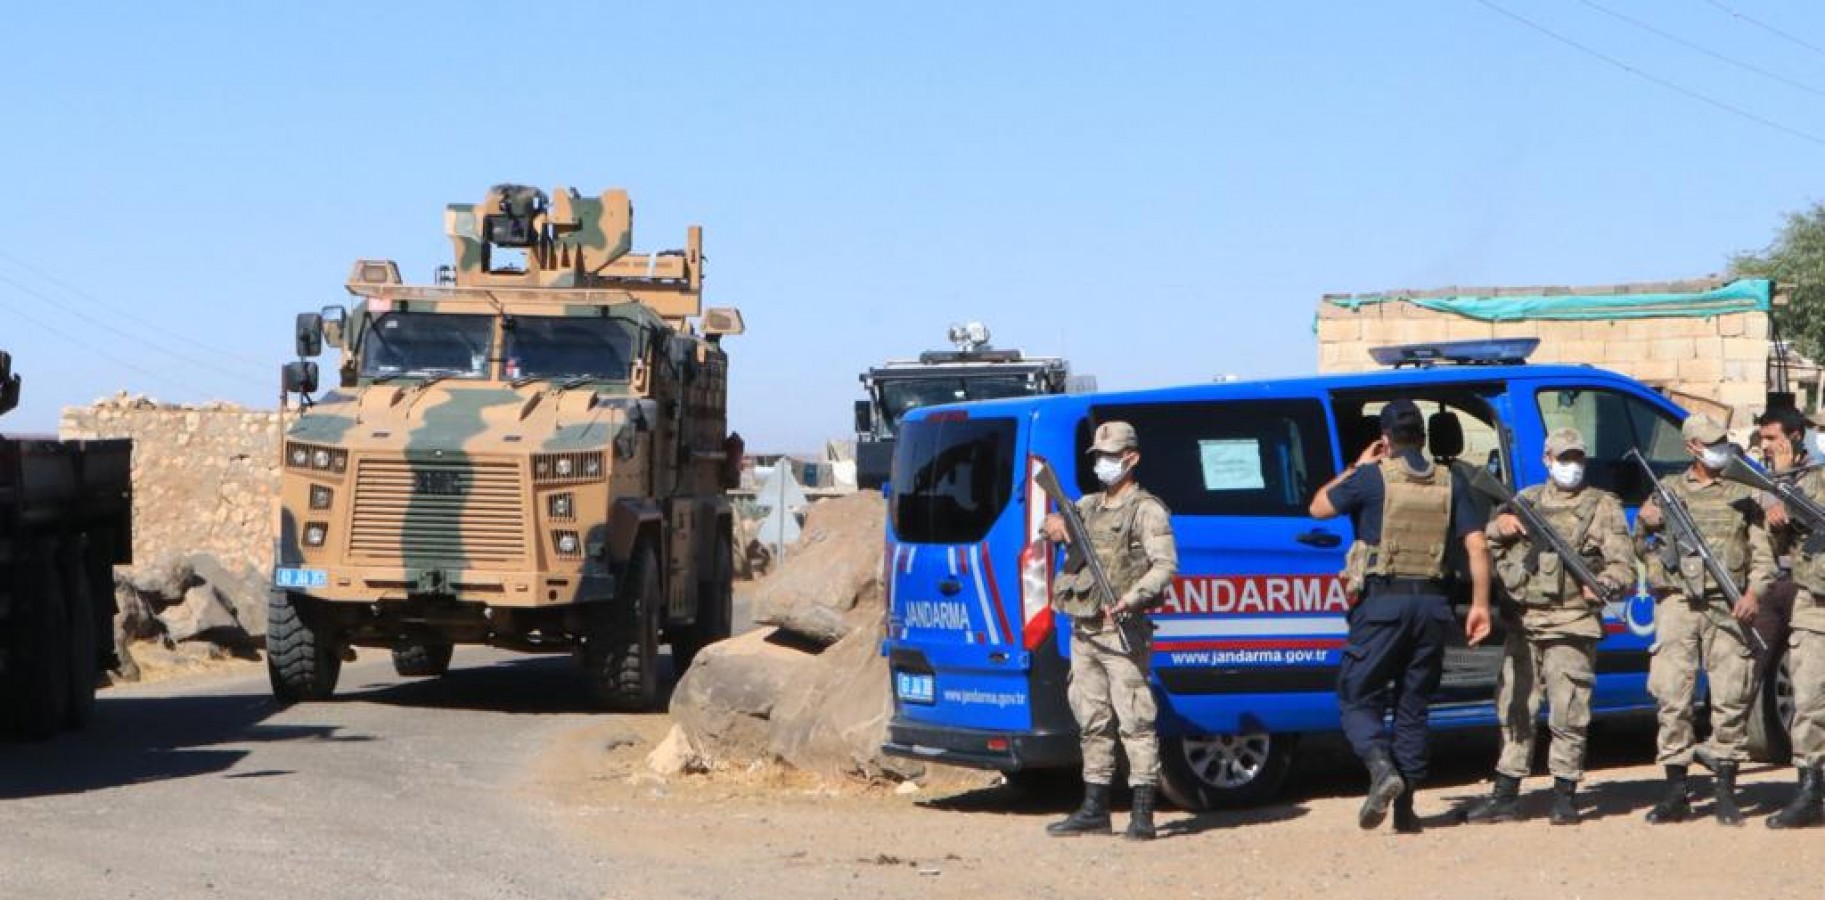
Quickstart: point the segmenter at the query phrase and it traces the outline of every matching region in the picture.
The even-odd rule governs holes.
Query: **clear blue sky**
[[[809,449],[847,432],[860,369],[939,344],[948,323],[981,318],[1003,346],[1065,355],[1109,389],[1311,371],[1313,306],[1320,293],[1467,284],[1598,283],[1715,273],[1732,251],[1766,245],[1784,213],[1821,199],[1825,145],[1747,121],[1571,49],[1473,0],[1378,3],[560,3],[31,3],[0,15],[0,170],[8,180],[0,226],[0,337],[28,384],[10,430],[54,428],[58,409],[123,389],[169,400],[272,404],[293,313],[336,301],[353,258],[391,256],[417,281],[446,258],[441,205],[474,200],[493,182],[629,188],[637,208],[637,248],[679,247],[687,223],[705,225],[709,303],[742,307],[751,333],[732,341],[734,424],[756,449]],[[1603,0],[1601,6],[1801,85],[1784,84],[1659,37],[1578,0],[1499,0],[1500,4],[1641,71],[1819,138],[1825,126],[1825,6],[1772,0]]]

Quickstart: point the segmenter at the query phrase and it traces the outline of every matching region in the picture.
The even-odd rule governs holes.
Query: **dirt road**
[[[1242,813],[1163,813],[1163,840],[1143,846],[1112,839],[1050,839],[1042,828],[1075,800],[1072,787],[1027,795],[974,772],[914,794],[846,785],[835,790],[771,770],[661,779],[646,773],[642,758],[668,727],[666,716],[590,716],[565,660],[465,650],[452,674],[438,681],[404,682],[371,655],[349,669],[337,701],[283,709],[270,704],[260,668],[103,692],[96,727],[43,745],[0,747],[0,897],[516,898],[947,897],[1293,897],[1508,898],[1653,897],[1657,900],[1818,897],[1825,879],[1825,832],[1771,833],[1758,821],[1783,795],[1791,773],[1756,767],[1747,776],[1750,827],[1726,831],[1708,820],[1654,829],[1639,821],[1657,788],[1640,728],[1600,734],[1587,807],[1593,820],[1573,829],[1544,824],[1544,796],[1530,799],[1531,821],[1512,826],[1472,827],[1450,825],[1450,808],[1481,793],[1488,738],[1442,740],[1439,777],[1419,798],[1432,827],[1420,837],[1361,833],[1352,824],[1360,772],[1336,752],[1319,752],[1297,770],[1286,803]]]

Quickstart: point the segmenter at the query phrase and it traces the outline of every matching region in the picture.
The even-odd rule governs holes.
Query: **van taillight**
[[[1030,456],[1027,461],[1024,546],[1019,555],[1019,575],[1023,625],[1022,644],[1029,650],[1037,648],[1049,635],[1052,627],[1052,614],[1049,606],[1052,586],[1052,549],[1050,543],[1038,537],[1048,510],[1045,493],[1036,480],[1042,463],[1038,458]]]

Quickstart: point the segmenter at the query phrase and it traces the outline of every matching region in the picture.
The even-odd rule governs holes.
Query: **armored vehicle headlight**
[[[534,475],[536,479],[545,479],[550,477],[551,473],[551,459],[548,457],[540,457],[535,459],[534,466]]]
[[[590,454],[584,458],[583,465],[583,474],[588,477],[599,477],[602,473],[602,460],[599,454]]]
[[[329,487],[320,485],[313,485],[310,489],[310,508],[317,510],[329,509],[332,504],[333,492]]]
[[[313,522],[307,524],[304,534],[304,541],[307,546],[320,547],[324,545],[327,535],[327,526],[323,523]]]
[[[330,466],[331,456],[329,450],[323,448],[319,448],[313,451],[311,459],[311,463],[314,468],[327,470]]]
[[[556,532],[555,546],[558,553],[567,556],[576,556],[580,551],[580,543],[577,533],[568,531]]]
[[[574,471],[574,464],[572,459],[567,456],[556,458],[554,465],[554,470],[557,477],[564,478],[570,477]]]
[[[294,444],[289,451],[289,460],[292,465],[298,467],[302,467],[307,465],[309,460],[309,452],[307,448],[301,445]]]
[[[554,519],[570,519],[574,516],[573,497],[570,493],[552,495],[549,504],[549,514]]]

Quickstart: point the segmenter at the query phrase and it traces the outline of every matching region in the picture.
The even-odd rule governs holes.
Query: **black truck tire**
[[[56,542],[42,541],[28,547],[28,555],[17,568],[19,590],[15,600],[15,615],[9,636],[9,675],[0,711],[0,725],[10,737],[43,741],[61,732],[68,724],[72,645],[66,593],[58,570]]]
[[[285,704],[326,699],[332,695],[339,679],[342,657],[334,632],[320,619],[309,598],[283,591],[269,593],[268,614],[267,656],[269,679],[274,697]]]
[[[597,707],[620,711],[650,711],[657,707],[660,693],[657,665],[660,626],[665,606],[657,557],[649,541],[637,549],[615,599],[591,604],[587,610],[583,669],[590,698]]]
[[[100,609],[86,561],[81,553],[72,551],[63,561],[62,580],[69,634],[69,666],[68,698],[64,724],[73,729],[85,727],[94,711],[97,680],[100,673],[100,652],[97,632]]]
[[[700,584],[695,623],[675,628],[671,638],[673,679],[682,678],[700,651],[709,645],[730,638],[732,631],[733,609],[733,544],[725,534],[716,544],[710,578]]]
[[[415,637],[400,642],[392,648],[392,658],[396,673],[402,677],[418,678],[443,676],[449,670],[455,646],[449,641],[430,637]]]

